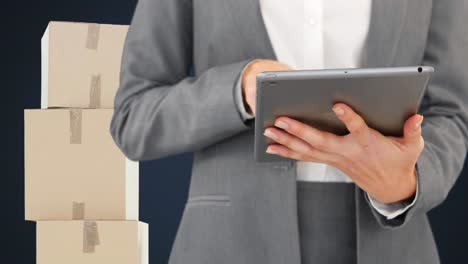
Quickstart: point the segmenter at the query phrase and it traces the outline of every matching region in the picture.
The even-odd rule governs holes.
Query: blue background
[[[0,262],[5,263],[35,263],[35,223],[24,221],[23,128],[23,108],[40,108],[40,40],[49,20],[93,22],[100,23],[129,24],[136,4],[135,0],[30,0],[12,2],[2,1],[3,20],[1,38],[1,94],[2,101],[1,124],[2,140],[7,148],[2,151],[0,159],[3,165],[0,173],[2,180],[0,184],[2,204],[0,219],[2,226],[0,238],[7,246],[1,247]],[[179,222],[188,188],[191,169],[192,155],[188,153],[153,161],[141,163],[140,188],[140,219],[150,224],[150,264],[166,263]],[[468,244],[468,216],[466,204],[468,197],[466,192],[468,171],[465,170],[444,204],[430,212],[430,218],[443,263],[467,263],[466,248]]]

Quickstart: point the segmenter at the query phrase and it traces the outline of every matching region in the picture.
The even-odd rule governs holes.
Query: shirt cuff
[[[238,109],[244,121],[252,119],[255,117],[252,113],[247,112],[244,102],[242,94],[242,77],[246,68],[252,63],[256,61],[257,60],[253,60],[247,64],[243,69],[240,75],[240,76],[236,82],[235,86],[235,101]]]
[[[373,208],[382,215],[386,217],[388,221],[389,220],[393,219],[399,216],[404,213],[412,207],[415,203],[419,194],[419,188],[418,183],[416,189],[416,194],[415,194],[413,199],[411,201],[410,199],[400,202],[390,203],[388,204],[379,202],[370,197],[368,193],[366,193],[367,196]]]

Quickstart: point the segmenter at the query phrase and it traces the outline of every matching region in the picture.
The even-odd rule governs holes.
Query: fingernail
[[[420,119],[415,125],[415,129],[419,129],[419,128],[421,125],[423,120],[423,116],[422,115]]]
[[[276,154],[276,152],[275,151],[270,148],[272,147],[267,147],[266,152],[267,153],[272,154]]]
[[[344,114],[344,110],[340,107],[333,107],[332,109],[335,113],[337,115],[342,115]]]
[[[273,139],[277,138],[276,132],[275,134],[271,129],[267,129],[264,131],[264,135],[268,137]]]
[[[276,126],[280,128],[285,129],[285,130],[289,128],[289,125],[285,122],[281,120],[280,120],[276,122],[275,125]]]

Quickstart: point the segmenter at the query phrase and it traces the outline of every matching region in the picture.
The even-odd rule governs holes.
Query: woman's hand
[[[283,71],[292,70],[289,66],[278,61],[258,59],[251,62],[245,69],[241,78],[242,82],[242,93],[245,107],[248,113],[255,115],[256,91],[256,75],[259,73],[269,71]]]
[[[280,117],[275,120],[275,127],[268,127],[264,134],[279,144],[270,144],[266,152],[298,160],[325,163],[339,169],[350,177],[358,186],[369,194],[374,199],[383,203],[390,203],[404,200],[409,198],[415,194],[417,181],[415,171],[415,164],[424,147],[424,143],[421,133],[421,124],[423,119],[421,115],[415,114],[404,123],[404,137],[387,137],[367,126],[363,119],[348,106],[342,103],[334,104],[333,110],[338,118],[345,124],[350,133],[344,136],[340,136],[319,130],[293,119],[286,117]]]

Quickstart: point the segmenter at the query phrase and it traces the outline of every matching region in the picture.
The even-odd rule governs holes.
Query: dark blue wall
[[[7,19],[1,24],[1,67],[0,94],[2,109],[1,138],[6,144],[6,151],[0,151],[1,159],[7,170],[0,171],[2,207],[0,218],[2,225],[1,240],[5,240],[7,247],[1,247],[0,259],[2,263],[35,263],[35,227],[34,223],[24,221],[23,164],[23,108],[40,108],[40,39],[49,20],[81,21],[103,23],[129,24],[136,2],[135,0],[31,0],[27,1],[15,1],[14,6],[2,1],[2,17]],[[152,264],[166,263],[178,224],[185,199],[190,175],[192,156],[188,153],[151,162],[141,163],[140,192],[140,219],[150,224],[150,260]],[[431,220],[443,263],[467,263],[466,248],[468,244],[468,216],[466,203],[468,199],[466,191],[468,171],[464,172],[445,204],[430,213]]]

